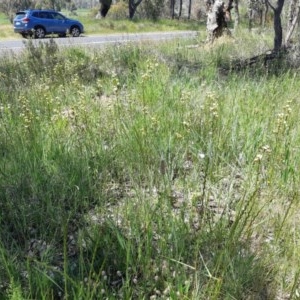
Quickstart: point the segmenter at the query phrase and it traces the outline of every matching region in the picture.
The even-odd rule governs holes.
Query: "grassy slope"
[[[1,231],[0,257],[0,297],[14,299],[47,299],[67,297],[74,299],[115,299],[121,296],[125,299],[271,299],[297,295],[299,254],[298,211],[299,125],[297,121],[300,108],[298,99],[300,83],[299,73],[282,65],[276,68],[259,66],[246,72],[225,74],[220,68],[231,64],[233,58],[244,57],[269,49],[271,42],[268,36],[247,35],[234,39],[222,39],[213,45],[204,45],[200,40],[176,41],[151,47],[141,45],[109,48],[110,51],[79,49],[58,50],[52,40],[45,46],[36,48],[29,42],[21,64],[15,59],[0,59],[0,151],[0,215]]]

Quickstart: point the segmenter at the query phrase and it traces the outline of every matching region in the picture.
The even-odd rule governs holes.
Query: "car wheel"
[[[79,37],[81,33],[80,29],[78,28],[80,27],[75,26],[71,28],[70,32],[71,36],[75,37]]]
[[[36,28],[34,34],[35,32],[35,37],[39,39],[41,39],[45,37],[45,31],[42,27],[38,27]]]

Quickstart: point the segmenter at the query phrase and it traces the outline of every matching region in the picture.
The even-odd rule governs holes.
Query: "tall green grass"
[[[0,198],[0,271],[0,295],[6,299],[277,299],[297,297],[299,277],[298,225],[299,147],[299,72],[282,63],[280,71],[259,66],[238,72],[223,72],[237,58],[243,58],[253,40],[244,41],[245,48],[229,39],[223,39],[212,45],[203,45],[200,40],[173,41],[150,48],[146,45],[122,45],[100,50],[75,48],[60,50],[52,39],[36,46],[29,40],[25,52],[19,56],[0,59]],[[259,39],[255,46],[268,49],[268,40]]]

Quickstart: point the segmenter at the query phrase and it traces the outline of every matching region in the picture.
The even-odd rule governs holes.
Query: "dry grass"
[[[13,28],[14,27],[10,24],[1,24],[0,27],[0,36],[1,40],[6,39],[4,40],[13,39],[21,39],[21,36],[18,34],[14,33]]]

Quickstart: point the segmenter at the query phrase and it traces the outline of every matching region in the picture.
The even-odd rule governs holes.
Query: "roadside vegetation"
[[[0,13],[0,38],[2,39],[15,37],[13,38],[19,38],[13,31],[13,27],[12,25],[4,14]]]
[[[205,24],[204,20],[200,21],[192,20],[187,21],[179,20],[162,19],[154,22],[150,20],[140,19],[132,20],[128,20],[124,11],[124,17],[120,18],[118,13],[115,18],[113,9],[111,13],[112,16],[105,19],[95,19],[96,10],[87,10],[81,9],[76,12],[76,15],[72,14],[68,11],[62,11],[63,14],[68,17],[80,20],[83,24],[85,28],[85,35],[89,36],[99,34],[122,33],[148,32],[155,31],[163,31],[186,30],[205,30]],[[0,13],[0,39],[23,39],[19,34],[14,33],[13,26],[5,15]]]
[[[54,39],[35,45],[28,39],[24,53],[18,55],[8,54],[0,59],[0,298],[9,299],[296,299],[298,295],[300,253],[299,248],[299,148],[300,78],[297,59],[260,64],[241,70],[230,70],[235,61],[268,50],[272,44],[272,36],[245,34],[240,31],[237,39],[221,38],[211,45],[204,44],[205,32],[194,40],[176,40],[169,43],[116,46],[106,49],[58,48]]]

